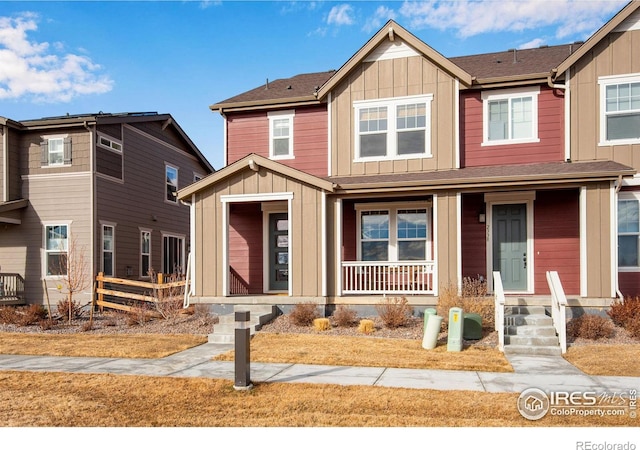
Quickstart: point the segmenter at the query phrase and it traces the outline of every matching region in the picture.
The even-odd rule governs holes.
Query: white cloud
[[[354,23],[354,20],[352,16],[353,12],[352,6],[348,4],[341,4],[343,5],[334,6],[330,11],[326,22],[330,25],[350,25]]]
[[[60,43],[36,42],[29,39],[28,34],[37,30],[37,16],[31,13],[25,13],[15,17],[0,17],[0,99],[28,98],[36,101],[57,102],[66,102],[80,95],[105,93],[112,89],[113,81],[107,76],[98,74],[101,68],[87,57],[63,52],[64,44]]]
[[[433,28],[441,30],[453,29],[463,38],[485,33],[507,31],[515,32],[536,29],[549,26],[556,27],[556,37],[560,39],[578,33],[588,35],[594,32],[613,14],[618,12],[629,0],[506,0],[502,1],[482,0],[462,0],[450,1],[429,0],[425,1],[405,1],[398,12],[408,19],[412,28]]]
[[[395,20],[397,16],[395,11],[385,6],[379,6],[374,13],[374,15],[367,20],[362,30],[370,34],[373,31],[377,31],[381,26],[389,20]]]
[[[536,38],[534,39],[521,45],[517,48],[522,49],[526,49],[537,48],[544,44],[545,40],[541,38]]]

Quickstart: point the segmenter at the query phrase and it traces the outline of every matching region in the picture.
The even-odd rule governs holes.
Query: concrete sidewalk
[[[588,376],[560,356],[507,356],[515,372],[511,373],[499,373],[468,371],[358,367],[291,364],[268,364],[252,362],[250,368],[252,383],[273,382],[379,386],[401,388],[447,390],[466,390],[496,393],[501,392],[519,393],[528,388],[534,387],[547,391],[589,391],[613,393],[627,392],[631,389],[640,390],[640,377]],[[215,355],[234,349],[232,345],[207,343],[161,359],[129,359],[109,358],[0,355],[0,370],[81,373],[104,373],[153,376],[214,378],[235,381],[234,362],[211,361]]]

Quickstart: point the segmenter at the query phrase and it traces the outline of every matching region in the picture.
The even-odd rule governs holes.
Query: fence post
[[[102,314],[103,311],[103,305],[102,307],[104,300],[103,288],[104,290],[103,272],[99,272],[98,275],[98,301],[99,309]]]

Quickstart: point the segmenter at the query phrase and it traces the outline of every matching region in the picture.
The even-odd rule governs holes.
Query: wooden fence
[[[101,271],[96,278],[96,305],[100,308],[107,308],[130,312],[141,307],[155,306],[158,302],[161,302],[171,298],[175,299],[176,290],[179,294],[179,298],[181,302],[186,285],[186,280],[164,282],[167,276],[159,273],[155,282],[149,282],[109,277],[105,277]]]

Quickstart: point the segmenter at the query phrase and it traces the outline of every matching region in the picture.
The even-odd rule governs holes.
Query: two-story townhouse
[[[218,304],[259,303],[283,306],[310,300],[322,305],[374,305],[384,296],[405,295],[412,305],[434,305],[441,287],[451,284],[460,286],[464,277],[484,277],[492,290],[492,272],[500,271],[506,292],[541,303],[549,293],[545,271],[557,270],[576,306],[603,306],[615,296],[615,275],[611,269],[611,186],[619,179],[635,174],[633,167],[608,159],[573,161],[568,145],[569,103],[564,78],[553,70],[582,47],[579,43],[448,59],[391,20],[337,71],[303,75],[270,83],[210,107],[225,117],[225,168],[180,192],[178,197],[191,204],[195,220],[192,247],[194,254],[192,300]]]
[[[178,190],[212,173],[214,169],[170,114],[150,113],[104,114],[100,113],[17,121],[0,117],[0,270],[4,287],[0,302],[45,303],[48,294],[53,306],[60,297],[60,279],[66,275],[68,252],[75,251],[77,260],[86,261],[86,291],[77,299],[83,302],[89,298],[95,276],[99,271],[108,276],[133,279],[148,279],[150,270],[167,273],[184,273],[190,233],[190,211],[177,198]],[[24,295],[18,299],[10,287],[16,284],[16,279],[24,281]]]

